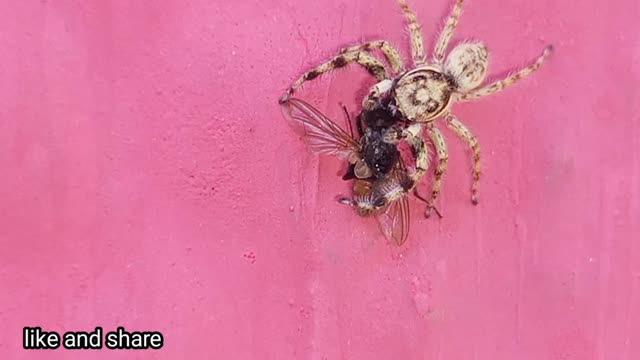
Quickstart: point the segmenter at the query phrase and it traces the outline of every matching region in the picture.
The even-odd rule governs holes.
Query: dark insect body
[[[334,155],[350,161],[355,180],[353,186],[353,198],[339,198],[340,203],[351,205],[360,216],[375,216],[382,231],[388,239],[393,239],[400,245],[408,238],[410,215],[408,201],[408,193],[414,189],[428,168],[428,156],[425,145],[420,135],[421,124],[414,124],[405,128],[397,125],[399,119],[391,106],[386,103],[381,103],[381,111],[361,114],[358,121],[367,122],[372,126],[362,130],[362,124],[358,125],[360,133],[365,135],[356,140],[336,124],[310,105],[299,99],[291,98],[282,104],[284,117],[289,120],[291,126],[301,134],[313,152]],[[385,147],[379,152],[368,158],[372,169],[382,169],[381,164],[387,172],[371,171],[365,176],[358,171],[369,167],[364,160],[365,148],[378,141],[386,144],[398,144],[401,140],[406,140],[414,157],[415,166],[408,168],[395,145],[391,148]],[[416,193],[419,200],[423,198]]]

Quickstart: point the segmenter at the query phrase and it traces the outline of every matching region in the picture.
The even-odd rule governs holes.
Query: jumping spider
[[[287,91],[279,101],[283,103],[306,81],[314,79],[322,74],[354,62],[365,68],[378,82],[370,90],[363,102],[363,110],[372,109],[384,94],[392,96],[399,111],[409,122],[424,123],[428,134],[436,149],[438,164],[435,169],[431,197],[425,214],[427,218],[441,190],[442,177],[446,169],[448,157],[445,140],[442,134],[434,125],[434,120],[442,116],[447,126],[471,148],[473,156],[473,180],[471,188],[471,200],[474,205],[478,203],[478,185],[480,177],[480,149],[478,141],[468,128],[449,110],[454,102],[480,98],[498,92],[538,69],[552,52],[552,45],[547,46],[542,53],[533,63],[504,78],[480,87],[486,77],[488,65],[488,50],[482,42],[476,41],[463,42],[454,47],[445,58],[445,52],[457,24],[462,8],[463,0],[456,1],[435,46],[431,61],[427,61],[424,50],[422,36],[416,16],[409,8],[405,0],[398,0],[408,24],[410,34],[413,68],[406,70],[398,52],[388,41],[382,40],[371,41],[341,50],[339,54],[330,60],[304,73]],[[394,76],[389,76],[385,67],[380,61],[368,53],[379,48],[391,66]]]

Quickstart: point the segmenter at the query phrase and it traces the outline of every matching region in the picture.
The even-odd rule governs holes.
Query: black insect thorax
[[[396,144],[392,144],[385,142],[385,135],[392,127],[396,126],[403,121],[403,117],[396,107],[392,97],[380,101],[375,108],[364,110],[358,115],[357,121],[357,125],[360,137],[361,151],[361,155],[362,159],[372,172],[371,179],[377,179],[382,177],[389,173],[396,164],[400,156]],[[353,167],[351,165],[343,179],[350,179],[354,177],[353,172]]]

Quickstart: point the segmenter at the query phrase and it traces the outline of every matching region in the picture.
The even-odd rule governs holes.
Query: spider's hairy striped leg
[[[432,186],[431,197],[427,203],[427,207],[425,211],[425,217],[430,218],[431,212],[440,193],[442,184],[442,178],[447,168],[448,154],[445,139],[441,132],[431,122],[427,126],[427,132],[435,148],[438,162],[434,172],[434,177]]]
[[[461,100],[470,100],[480,98],[500,91],[539,69],[553,51],[553,47],[550,45],[545,48],[543,52],[533,63],[510,75],[505,78],[484,86],[459,95],[458,98]]]
[[[436,43],[433,56],[433,61],[438,64],[442,64],[444,59],[445,51],[457,25],[460,16],[462,11],[463,0],[456,0],[456,1],[446,21],[445,25],[440,34]]]
[[[281,104],[286,102],[293,94],[297,89],[301,87],[304,82],[312,80],[323,74],[336,69],[344,67],[351,63],[357,63],[368,71],[378,81],[390,78],[383,64],[377,59],[371,55],[363,51],[353,51],[340,54],[306,72],[296,80],[280,99]]]
[[[396,48],[393,47],[388,41],[384,40],[374,40],[358,45],[348,47],[341,50],[340,53],[344,53],[356,51],[370,51],[374,49],[379,49],[385,57],[391,66],[395,76],[405,71],[405,69],[402,58]]]
[[[419,23],[415,14],[409,7],[405,0],[397,0],[407,21],[407,26],[409,30],[410,36],[412,58],[413,62],[416,67],[423,65],[426,61],[424,49],[424,44]]]
[[[476,138],[467,127],[452,114],[450,113],[445,116],[445,122],[450,129],[472,149],[473,165],[472,171],[473,181],[471,188],[471,201],[475,206],[478,202],[478,189],[481,172],[480,155],[480,147]]]

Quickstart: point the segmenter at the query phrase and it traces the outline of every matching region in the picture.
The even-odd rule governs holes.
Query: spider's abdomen
[[[445,64],[445,71],[455,82],[457,86],[456,90],[464,92],[478,87],[484,80],[486,76],[488,64],[488,51],[484,44],[477,42],[472,43],[462,43],[454,48],[447,57]]]
[[[450,81],[446,75],[433,69],[417,69],[403,76],[397,83],[394,89],[396,104],[404,116],[412,121],[423,122],[434,118],[441,114],[448,106],[451,98],[452,90],[450,85]]]

